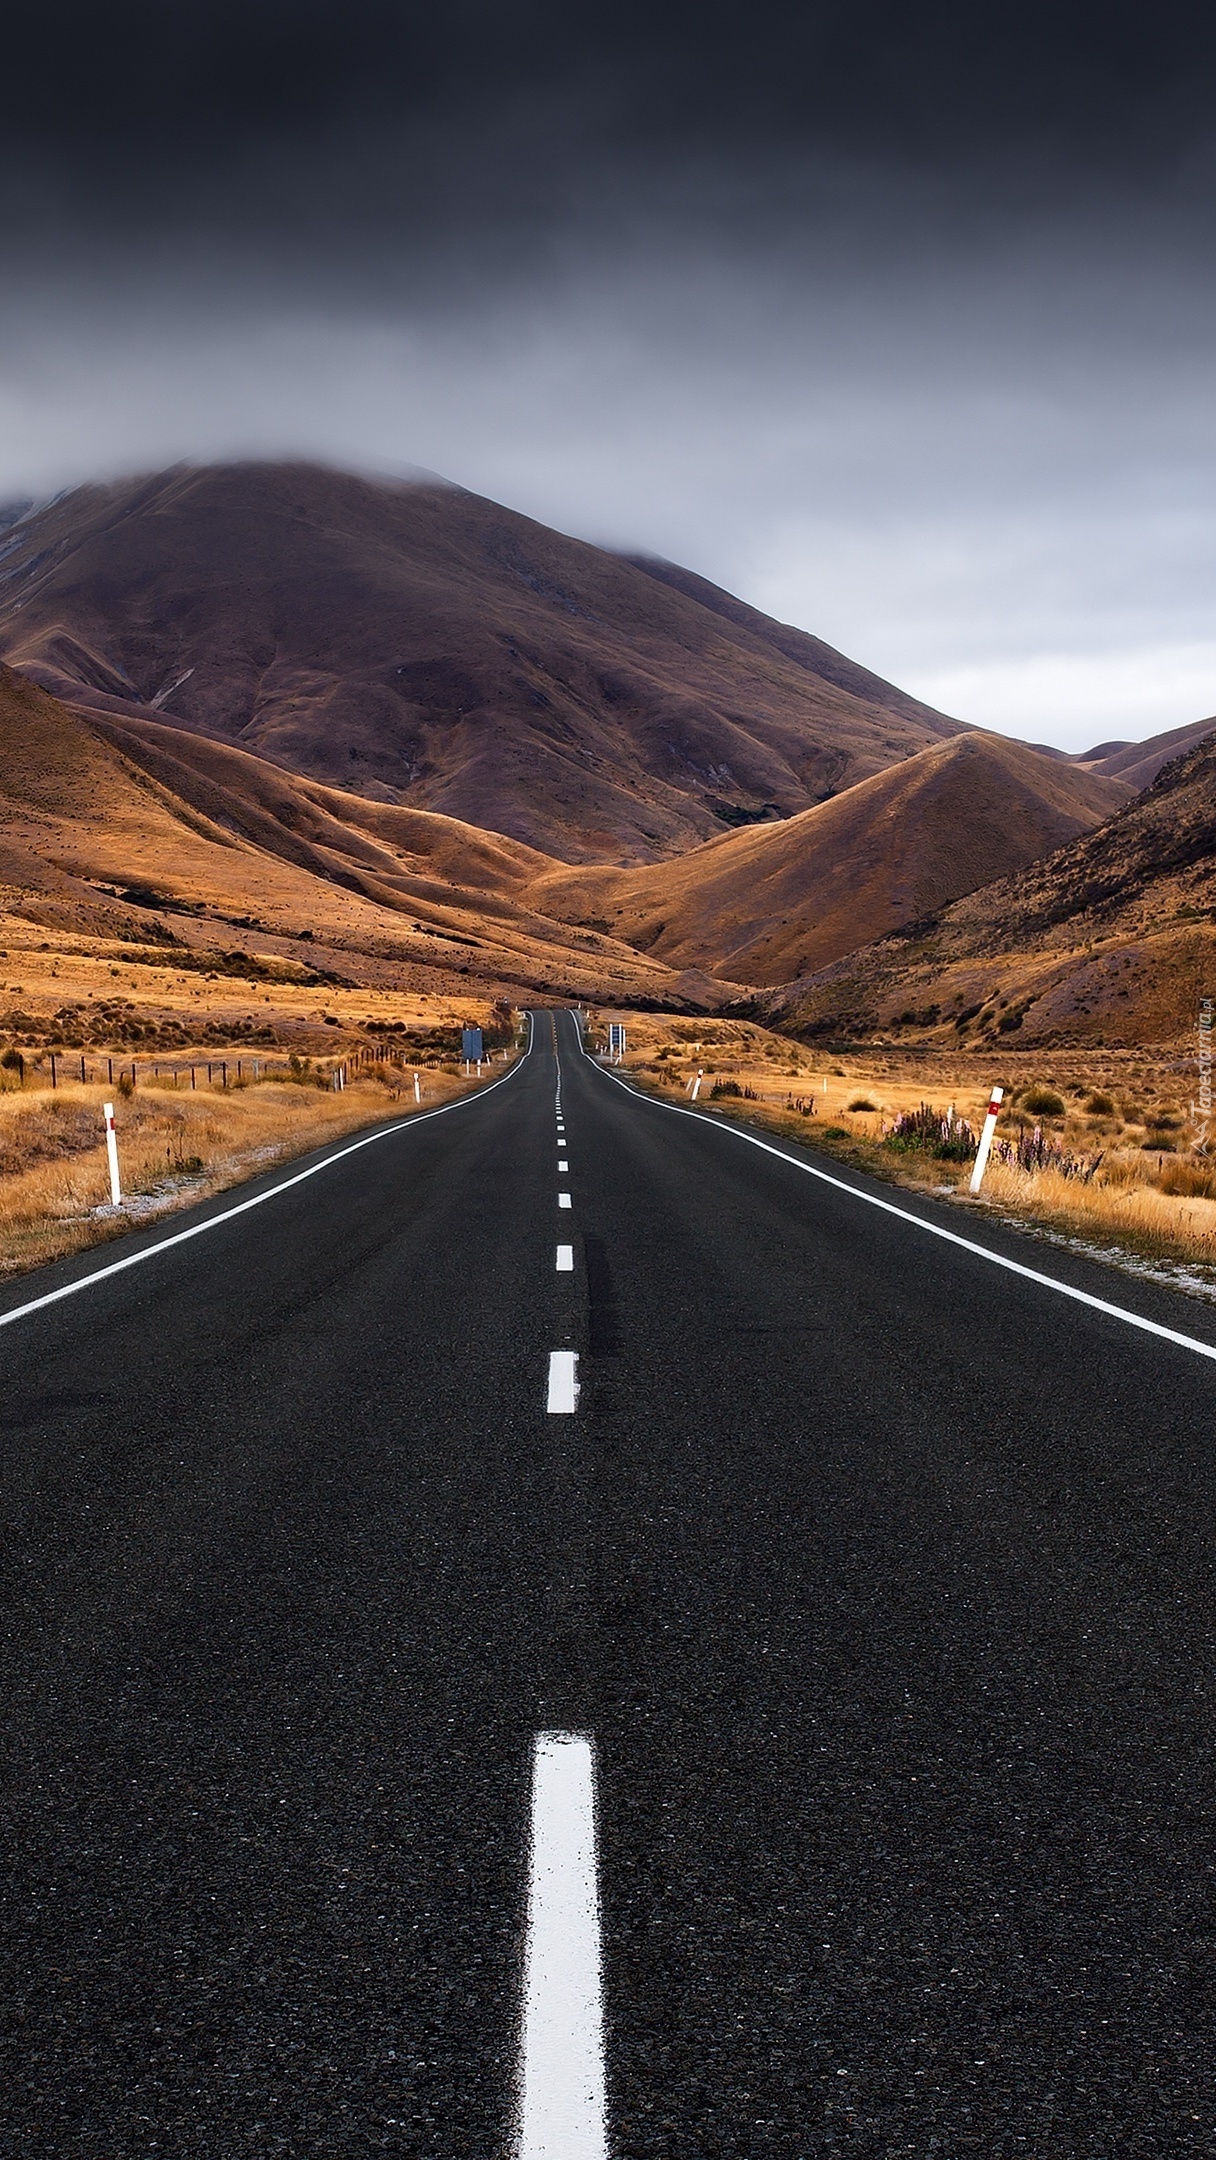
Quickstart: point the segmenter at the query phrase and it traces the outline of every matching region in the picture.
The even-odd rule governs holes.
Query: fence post
[[[53,1090],[57,1089],[56,1057],[55,1052],[50,1052],[51,1085]]]
[[[1003,1087],[994,1085],[982,1131],[969,1188],[972,1196],[979,1192],[987,1164],[998,1117],[1003,1099]]]
[[[118,1206],[122,1201],[113,1102],[106,1102],[103,1107],[112,1205]]]

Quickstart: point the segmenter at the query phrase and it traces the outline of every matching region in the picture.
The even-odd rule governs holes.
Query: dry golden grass
[[[180,950],[34,924],[0,908],[0,1035],[40,1055],[52,1046],[64,1053],[83,1046],[91,1064],[94,1044],[145,1064],[156,1057],[207,1059],[248,1047],[252,1055],[284,1055],[289,1048],[336,1055],[366,1035],[367,1023],[393,1023],[408,1035],[448,1029],[454,1046],[463,1024],[487,1024],[492,1002],[484,992],[440,996],[400,987],[394,980],[344,985],[321,982],[296,958],[264,949],[247,955],[248,974],[233,973],[232,934],[226,935],[227,965],[219,948],[204,945]]]
[[[1189,1117],[1190,1075],[1185,1057],[1171,1050],[1009,1052],[993,1055],[882,1049],[829,1057],[747,1021],[667,1019],[650,1013],[593,1014],[593,1034],[604,1039],[609,1017],[627,1022],[629,1068],[644,1084],[672,1100],[689,1100],[692,1081],[703,1072],[699,1104],[811,1142],[902,1185],[966,1197],[971,1165],[944,1162],[927,1153],[898,1154],[881,1144],[892,1119],[926,1101],[941,1114],[951,1106],[978,1131],[994,1084],[1001,1082],[1011,1106],[999,1129],[1010,1137],[1038,1123],[1050,1139],[1094,1167],[1089,1178],[1067,1178],[1050,1169],[1028,1171],[992,1162],[980,1204],[1129,1255],[1216,1268],[1216,1136]],[[1064,1115],[1044,1117],[1019,1109],[1017,1098],[1033,1085],[1047,1086],[1064,1101]],[[749,1093],[712,1100],[714,1081],[728,1081]],[[1110,1102],[1110,1112],[1085,1108],[1096,1097]],[[1195,1151],[1206,1138],[1212,1152]]]
[[[125,938],[33,921],[15,905],[0,910],[0,1053],[21,1058],[25,1071],[0,1065],[0,1277],[114,1237],[135,1222],[171,1211],[342,1133],[413,1105],[412,1071],[420,1069],[425,1108],[465,1090],[456,1055],[463,1025],[491,1026],[492,1000],[484,993],[433,995],[401,987],[388,967],[382,980],[347,985],[317,980],[316,968],[263,942],[260,954],[206,947],[134,946]],[[117,1103],[124,1190],[131,1203],[117,1216],[104,1211],[109,1197],[101,1107],[108,1096]],[[350,1067],[351,1082],[341,1094],[327,1091],[330,1072],[338,1062]],[[256,1085],[208,1086],[208,1061],[218,1084],[223,1064],[230,1082],[263,1069]],[[285,1074],[289,1057],[326,1086],[294,1084]],[[135,1060],[136,1092],[123,1099],[119,1079]],[[405,1063],[366,1068],[382,1052]],[[51,1052],[56,1057],[58,1086],[52,1089]]]
[[[413,1088],[400,1073],[385,1068],[380,1076],[354,1080],[341,1092],[276,1079],[225,1091],[151,1086],[115,1100],[124,1206],[111,1211],[102,1109],[108,1088],[78,1085],[0,1092],[0,1275],[11,1275],[118,1236],[134,1225],[167,1214],[362,1126],[414,1110]],[[421,1077],[424,1110],[468,1092],[480,1084],[449,1069],[427,1069]]]
[[[986,1175],[983,1191],[988,1201],[1017,1214],[1025,1214],[1070,1234],[1121,1246],[1146,1256],[1216,1267],[1216,1199],[1187,1197],[1130,1174],[1122,1178],[1100,1169],[1091,1182],[1067,1178],[1049,1169],[1028,1172],[995,1163]]]

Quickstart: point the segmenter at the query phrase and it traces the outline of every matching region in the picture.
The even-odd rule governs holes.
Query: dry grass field
[[[1216,1129],[1193,1116],[1194,1061],[1184,1050],[1071,1049],[973,1054],[885,1047],[837,1056],[808,1048],[750,1022],[603,1011],[592,1014],[592,1039],[605,1041],[608,1019],[624,1019],[628,1030],[627,1068],[645,1085],[672,1100],[688,1100],[698,1072],[703,1073],[698,1105],[799,1137],[901,1184],[948,1195],[971,1207],[996,1211],[1133,1261],[1164,1262],[1194,1274],[1194,1287],[1216,1287]],[[951,1109],[978,1132],[994,1082],[1005,1086],[1007,1107],[997,1137],[1045,1162],[992,1161],[979,1202],[969,1200],[970,1159],[942,1159],[929,1147],[901,1145],[895,1121],[927,1103],[943,1120]]]
[[[415,1109],[412,1076],[379,1064],[334,1093],[325,1074],[301,1063],[299,1077],[190,1089],[187,1075],[162,1076],[114,1098],[124,1200],[120,1208],[111,1207],[102,1108],[109,1087],[68,1081],[52,1091],[48,1082],[0,1091],[0,1279],[120,1235],[130,1228],[199,1200],[350,1131]],[[482,1083],[451,1069],[428,1067],[420,1073],[423,1111],[486,1083],[503,1069],[488,1066]]]
[[[0,1278],[114,1237],[137,1222],[171,1211],[359,1126],[413,1107],[416,1070],[425,1109],[479,1084],[464,1077],[458,1054],[462,1025],[482,1025],[500,1067],[512,1026],[510,1013],[483,996],[432,996],[381,986],[334,984],[294,959],[201,947],[167,947],[55,928],[0,910]],[[110,1209],[101,1109],[107,1097],[115,1101],[125,1199],[121,1210]],[[331,1083],[338,1066],[348,1079],[341,1093]]]

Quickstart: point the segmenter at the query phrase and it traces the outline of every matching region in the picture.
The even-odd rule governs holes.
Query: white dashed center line
[[[573,1251],[573,1244],[559,1244],[556,1249],[556,1271],[561,1272],[572,1272],[574,1264]]]
[[[569,1168],[568,1160],[564,1158],[559,1157],[558,1164],[558,1169],[559,1173],[564,1173],[568,1172]]]
[[[571,1196],[568,1192],[559,1192],[558,1197],[558,1203],[559,1209],[570,1209],[572,1205]]]
[[[522,2045],[521,2108],[517,2160],[606,2160],[604,2048],[595,1831],[594,1756],[589,1737],[563,1732],[545,1732],[536,1737],[533,1772],[532,1823]]]
[[[577,1377],[577,1353],[567,1350],[550,1352],[549,1365],[547,1410],[553,1414],[572,1414],[575,1410],[579,1391]]]

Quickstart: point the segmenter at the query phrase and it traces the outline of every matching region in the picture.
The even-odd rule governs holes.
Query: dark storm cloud
[[[978,179],[1009,203],[1063,186],[1185,187],[1206,159],[1216,78],[1216,19],[1179,8],[1132,5],[909,5],[906,0],[809,0],[809,4],[507,5],[475,0],[389,6],[382,0],[120,0],[110,7],[26,8],[6,25],[5,192],[15,230],[151,233],[184,218],[216,236],[296,227],[321,256],[380,233],[421,242],[436,218],[447,242],[484,224],[551,222],[606,185],[629,192],[686,167],[699,183],[705,214],[727,218],[770,190],[782,212],[790,210],[790,173],[804,161],[896,169],[964,188]]]
[[[0,499],[184,458],[300,453],[376,469],[422,464],[584,537],[668,553],[836,643],[961,716],[1046,740],[1149,732],[1216,708],[1209,565],[1216,542],[1216,15],[1176,6],[1032,0],[843,0],[492,5],[492,0],[119,0],[89,8],[72,3],[9,11],[0,138]]]

